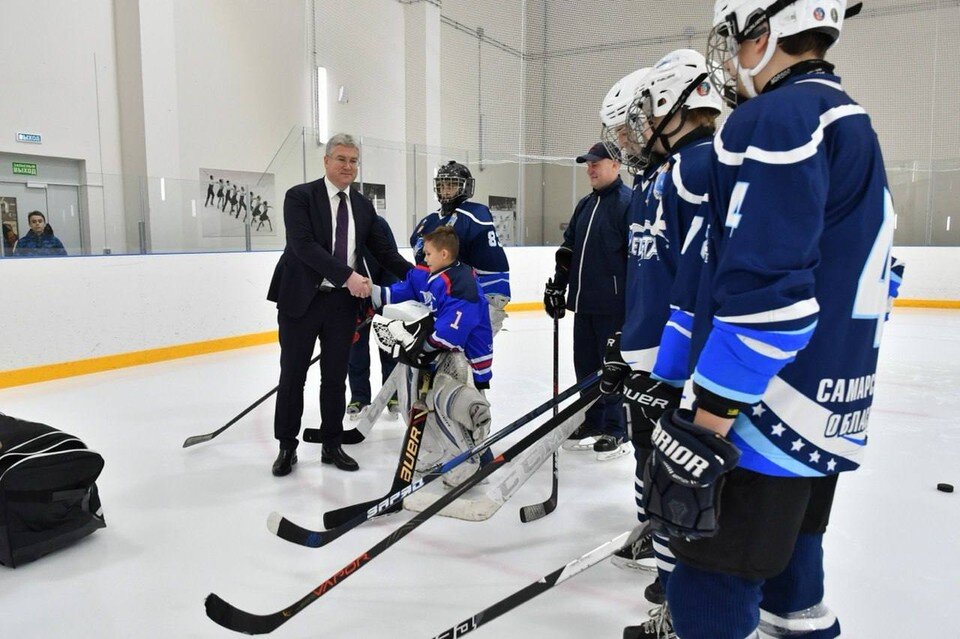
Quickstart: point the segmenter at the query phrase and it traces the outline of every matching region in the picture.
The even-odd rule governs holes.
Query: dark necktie
[[[346,265],[347,261],[348,229],[349,220],[348,209],[346,201],[346,194],[342,191],[337,194],[340,200],[337,210],[336,231],[334,250],[334,256],[341,260]]]

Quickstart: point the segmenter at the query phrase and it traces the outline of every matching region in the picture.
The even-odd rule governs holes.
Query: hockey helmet
[[[699,52],[688,49],[679,49],[663,57],[644,78],[628,111],[628,122],[634,130],[633,134],[636,139],[646,141],[639,154],[640,163],[644,168],[650,164],[656,142],[660,140],[665,150],[670,151],[669,136],[673,135],[683,126],[689,110],[702,108],[721,113],[723,101],[709,81],[705,58]],[[664,130],[677,112],[682,116],[672,131]],[[653,118],[658,118],[659,122],[654,126]],[[642,134],[649,130],[649,137]]]
[[[839,38],[845,18],[855,16],[862,8],[862,2],[847,8],[847,0],[720,0],[715,1],[713,27],[708,40],[707,63],[712,83],[716,89],[731,106],[737,106],[737,78],[726,71],[725,63],[734,60],[740,84],[749,97],[756,97],[757,93],[753,80],[769,63],[780,39],[807,31],[824,32],[834,43]],[[769,32],[769,42],[762,60],[752,69],[742,68],[736,60],[740,45],[745,41],[758,38]]]
[[[627,125],[627,112],[643,79],[650,70],[649,68],[641,68],[620,79],[613,85],[604,98],[599,111],[601,125],[601,140],[612,158],[620,160],[629,170],[636,170],[638,166],[638,153],[643,143],[633,138],[633,128]]]
[[[451,160],[437,168],[434,180],[434,188],[437,199],[445,209],[456,207],[473,196],[475,187],[475,180],[467,166]]]

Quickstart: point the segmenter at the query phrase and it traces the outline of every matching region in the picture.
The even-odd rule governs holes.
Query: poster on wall
[[[13,248],[19,237],[19,226],[17,214],[17,199],[13,197],[0,196],[0,229],[2,229],[2,239],[3,255],[8,256],[12,253]]]
[[[381,216],[386,215],[386,198],[385,200],[386,186],[382,184],[363,182],[361,191],[364,196],[371,200],[377,213]]]
[[[494,196],[490,195],[488,199],[488,205],[490,209],[500,243],[504,246],[516,246],[517,199],[513,197]]]
[[[202,236],[206,238],[241,237],[245,235],[245,225],[249,225],[253,236],[277,236],[274,192],[275,174],[200,168],[199,197],[201,216]]]

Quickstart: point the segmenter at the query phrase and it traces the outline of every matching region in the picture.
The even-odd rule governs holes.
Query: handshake
[[[354,297],[363,298],[367,298],[371,296],[372,290],[371,282],[368,278],[363,276],[356,272],[353,272],[346,281],[345,284],[349,291]]]

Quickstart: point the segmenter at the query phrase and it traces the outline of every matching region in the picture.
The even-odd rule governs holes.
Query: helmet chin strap
[[[778,37],[776,33],[770,30],[766,49],[762,58],[758,64],[751,69],[742,66],[738,64],[738,74],[740,82],[747,94],[749,98],[756,98],[759,94],[754,81],[755,77],[762,72],[769,63],[773,56],[776,50],[778,42]]]

